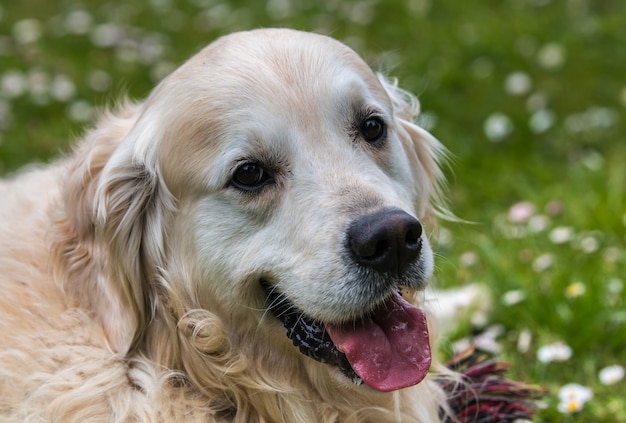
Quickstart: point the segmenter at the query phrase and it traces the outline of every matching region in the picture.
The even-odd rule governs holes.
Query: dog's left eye
[[[380,118],[376,117],[371,117],[364,120],[360,125],[359,130],[364,139],[369,143],[376,143],[382,141],[386,137],[387,129],[385,124]]]
[[[263,167],[256,163],[250,162],[246,162],[239,166],[236,170],[231,183],[237,188],[246,191],[252,191],[261,187],[271,179],[271,175]]]

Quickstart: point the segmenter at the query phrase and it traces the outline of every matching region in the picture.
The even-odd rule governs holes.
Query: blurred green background
[[[125,1],[83,0],[2,0],[0,7],[0,174],[8,174],[29,162],[49,160],[64,151],[78,138],[102,105],[113,105],[121,96],[142,99],[162,77],[217,36],[238,30],[267,26],[284,26],[324,33],[348,43],[375,68],[398,78],[401,86],[419,95],[424,110],[420,121],[446,145],[453,155],[448,167],[450,207],[455,214],[470,223],[443,222],[438,234],[436,285],[448,287],[479,283],[488,288],[493,304],[489,314],[478,314],[442,342],[442,352],[446,356],[470,334],[488,330],[485,345],[513,363],[513,376],[542,385],[548,393],[536,421],[626,422],[626,382],[619,378],[619,368],[626,366],[626,303],[624,296],[626,225],[626,2],[619,0],[487,0],[482,2],[443,0],[288,1],[150,0]],[[591,388],[594,397],[569,414],[560,411],[559,391],[570,382]],[[611,381],[599,376],[605,367],[618,371]],[[549,355],[555,348],[566,353]]]

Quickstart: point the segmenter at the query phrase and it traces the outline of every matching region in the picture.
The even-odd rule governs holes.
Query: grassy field
[[[63,151],[81,132],[99,106],[110,104],[122,94],[141,99],[167,72],[217,36],[231,31],[262,26],[285,26],[322,32],[349,43],[376,68],[398,77],[402,86],[418,94],[424,109],[422,121],[451,151],[449,200],[453,213],[470,223],[443,223],[439,233],[437,285],[447,287],[479,282],[489,289],[494,304],[490,312],[443,342],[444,353],[469,332],[490,327],[501,355],[513,363],[513,376],[542,385],[548,391],[537,422],[626,422],[626,381],[605,379],[607,366],[626,366],[626,190],[626,3],[621,0],[491,0],[471,2],[417,0],[303,1],[136,0],[126,1],[33,0],[0,2],[0,174],[6,174],[31,161],[46,161]],[[563,413],[558,392],[570,382],[589,388],[594,396],[586,402],[583,398]]]

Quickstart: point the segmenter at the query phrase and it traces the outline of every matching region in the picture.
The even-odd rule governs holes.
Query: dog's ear
[[[100,316],[109,340],[115,350],[124,354],[133,348],[141,338],[147,325],[153,317],[153,311],[157,308],[159,272],[163,267],[166,246],[165,237],[168,215],[174,208],[172,196],[160,177],[158,164],[155,158],[159,134],[154,132],[154,126],[140,119],[113,153],[102,170],[94,197],[95,236],[106,250],[104,277],[100,291],[114,296],[108,300],[109,308],[99,312],[111,315]]]
[[[388,79],[380,73],[378,77],[392,102],[397,132],[414,173],[417,204],[415,206],[420,218],[433,218],[435,214],[447,214],[442,193],[445,181],[440,165],[446,158],[446,150],[440,142],[427,131],[417,125],[415,121],[420,112],[420,103],[414,95],[398,87],[397,81]],[[429,201],[423,201],[425,197]]]

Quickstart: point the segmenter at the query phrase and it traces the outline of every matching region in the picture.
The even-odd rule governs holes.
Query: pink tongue
[[[351,322],[339,325],[331,324],[325,325],[329,335],[337,348],[345,354],[353,369],[369,387],[379,391],[388,392],[414,385],[423,380],[430,368],[431,358],[428,329],[424,312],[405,301],[399,294],[395,295],[379,306],[370,318],[364,321]]]

